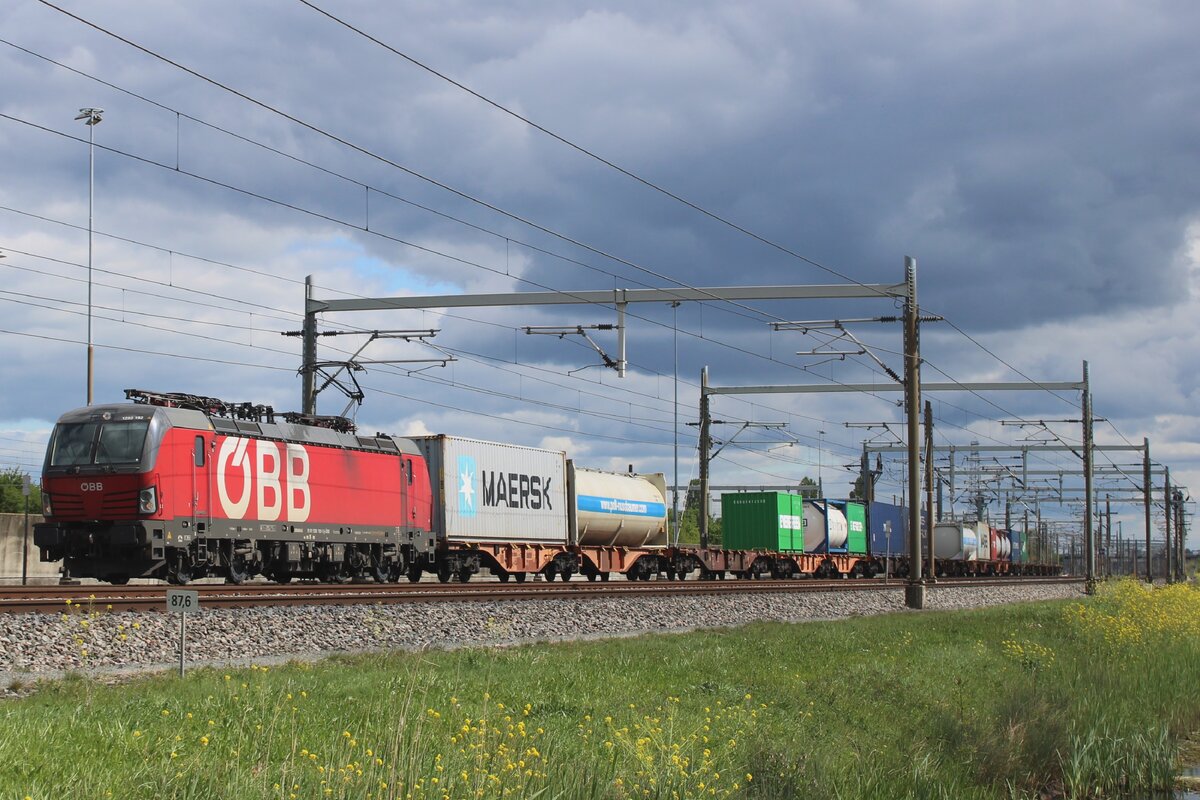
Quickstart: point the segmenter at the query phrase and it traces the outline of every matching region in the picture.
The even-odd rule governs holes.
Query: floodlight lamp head
[[[79,113],[74,120],[86,120],[85,125],[92,126],[99,124],[102,120],[103,109],[99,108],[81,108]]]

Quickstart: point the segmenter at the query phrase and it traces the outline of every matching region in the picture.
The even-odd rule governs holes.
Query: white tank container
[[[978,560],[987,561],[993,560],[991,541],[991,527],[982,521],[975,524],[975,530],[977,542],[977,556]]]
[[[827,543],[829,549],[845,548],[848,536],[848,526],[845,514],[822,500],[804,502],[804,552],[825,552]]]
[[[944,521],[936,523],[934,530],[934,554],[936,558],[962,560],[976,560],[978,556],[978,539],[975,527],[957,522]]]
[[[998,560],[1009,560],[1011,557],[1011,543],[1009,538],[1009,534],[1007,530],[998,529],[998,540],[1000,547],[1000,551],[997,557]]]
[[[434,525],[439,534],[452,541],[473,542],[521,542],[566,544],[568,535],[568,506],[565,453],[561,452],[443,435],[410,437],[429,462],[434,494]]]
[[[579,545],[636,547],[666,546],[666,524],[667,512],[663,474],[645,475],[616,473],[580,467],[573,467],[573,494],[575,501],[574,539]]]

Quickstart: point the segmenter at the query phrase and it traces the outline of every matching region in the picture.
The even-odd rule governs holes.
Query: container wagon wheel
[[[496,574],[497,579],[502,583],[506,583],[509,581],[511,574],[506,570],[500,569]]]
[[[422,576],[422,570],[420,566],[416,564],[412,564],[408,569],[406,574],[409,581],[413,583],[416,583],[420,581]]]
[[[449,565],[443,563],[437,565],[437,575],[439,582],[444,583],[450,582],[451,572]]]
[[[524,583],[527,578],[527,572],[515,572],[517,573],[512,573],[514,578],[517,583]]]
[[[469,567],[463,567],[459,569],[457,574],[459,582],[464,583],[469,582],[474,572]]]
[[[602,582],[609,582],[611,573],[606,571],[599,573],[599,577]]]

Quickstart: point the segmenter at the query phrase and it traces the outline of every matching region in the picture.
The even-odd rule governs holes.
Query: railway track
[[[805,593],[829,591],[875,591],[901,588],[905,583],[902,579],[836,580],[676,581],[587,582],[504,584],[500,583],[452,584],[246,584],[240,585],[198,584],[187,587],[199,591],[202,608],[226,608],[278,605],[328,605],[515,600],[629,596],[742,593]],[[166,585],[123,586],[101,585],[75,586],[39,586],[0,587],[0,613],[59,613],[71,606],[117,611],[165,610]],[[1004,586],[1082,583],[1082,578],[1067,577],[938,579],[935,588]]]

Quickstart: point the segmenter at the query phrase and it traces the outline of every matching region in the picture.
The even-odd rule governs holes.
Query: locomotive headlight
[[[42,493],[42,497],[43,517],[49,517],[53,516],[53,511],[50,494],[44,491]]]
[[[156,491],[155,487],[151,486],[141,490],[139,494],[138,505],[139,513],[144,514],[154,514],[157,510],[157,504]]]

